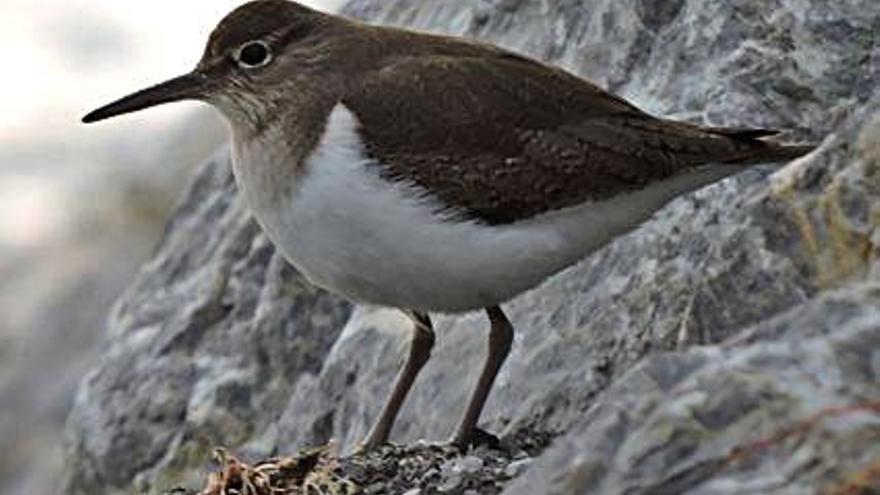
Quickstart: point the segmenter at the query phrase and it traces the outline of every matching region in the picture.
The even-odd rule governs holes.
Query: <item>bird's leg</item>
[[[388,398],[380,416],[371,429],[370,433],[360,447],[362,451],[370,450],[386,443],[401,406],[420,370],[429,358],[435,340],[432,324],[428,314],[412,312],[408,313],[414,323],[414,332],[407,361],[397,377],[392,393]]]
[[[465,447],[472,442],[476,429],[477,422],[498,372],[510,351],[514,336],[512,326],[500,308],[501,307],[494,306],[486,309],[491,325],[488,344],[488,354],[482,371],[465,412],[455,432],[452,442],[456,446]]]

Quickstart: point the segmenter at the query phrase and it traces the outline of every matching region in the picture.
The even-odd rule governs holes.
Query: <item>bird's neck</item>
[[[275,107],[278,114],[265,117],[261,126],[243,125],[231,119],[232,137],[233,167],[237,182],[253,208],[278,208],[294,194],[300,178],[305,172],[305,163],[319,141],[334,103],[331,99],[310,99],[299,97],[279,101]]]

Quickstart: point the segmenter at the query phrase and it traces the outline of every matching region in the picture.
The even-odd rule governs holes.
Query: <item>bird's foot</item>
[[[352,450],[352,455],[361,456],[378,449],[383,446],[389,444],[386,442],[378,442],[372,441],[368,438],[355,445]]]
[[[460,450],[465,451],[469,448],[476,448],[482,446],[488,447],[489,449],[498,450],[501,446],[501,440],[497,436],[478,427],[475,427],[466,433],[458,432],[449,442],[450,445],[454,446]]]
[[[453,438],[447,441],[434,443],[421,440],[417,443],[428,445],[440,448],[453,448],[461,452],[467,451],[469,449],[484,446],[495,451],[502,447],[501,439],[497,436],[487,431],[480,428],[474,428],[467,434],[457,433]],[[364,455],[380,448],[391,444],[384,440],[381,441],[368,437],[356,445],[352,450],[352,455]]]

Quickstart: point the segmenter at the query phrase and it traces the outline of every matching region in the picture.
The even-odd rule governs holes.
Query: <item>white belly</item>
[[[287,259],[315,284],[360,302],[424,311],[460,312],[498,304],[533,286],[641,222],[672,197],[732,173],[739,168],[717,166],[672,179],[618,199],[576,207],[508,225],[488,226],[437,217],[438,205],[409,186],[392,184],[379,177],[364,155],[355,116],[341,104],[334,109],[317,150],[309,158],[296,186],[287,188],[291,193],[271,201],[257,191],[266,184],[265,170],[272,170],[275,157],[267,155],[259,142],[234,147],[234,166],[237,179],[259,223]]]

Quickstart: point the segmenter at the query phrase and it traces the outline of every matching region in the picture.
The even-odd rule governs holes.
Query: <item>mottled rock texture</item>
[[[748,125],[792,130],[788,137],[823,141],[820,150],[781,169],[758,168],[675,201],[645,225],[506,305],[518,337],[485,411],[482,425],[509,438],[550,436],[553,442],[507,485],[506,493],[832,493],[846,486],[868,485],[880,467],[880,104],[880,4],[874,1],[739,1],[533,0],[473,1],[354,0],[346,12],[374,21],[477,37],[543,58],[594,79],[652,112],[720,125]],[[107,352],[81,386],[68,427],[68,494],[112,494],[199,484],[212,446],[222,445],[254,458],[335,439],[345,452],[363,436],[380,407],[405,352],[409,325],[393,311],[352,306],[311,288],[273,252],[236,195],[225,149],[203,166],[170,223],[155,256],[114,309]],[[487,323],[481,314],[438,318],[438,346],[408,400],[393,435],[394,441],[441,440],[450,433],[483,359]]]

